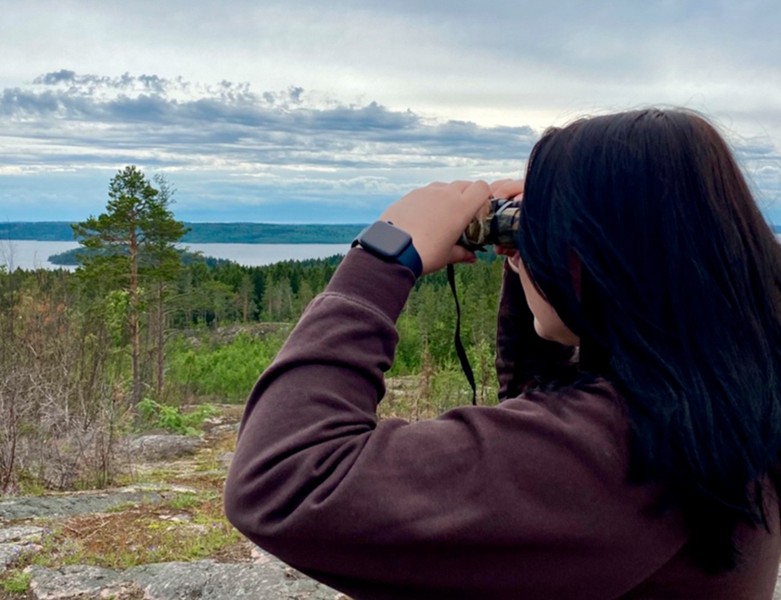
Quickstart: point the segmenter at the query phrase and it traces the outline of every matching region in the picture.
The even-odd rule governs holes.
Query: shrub
[[[259,375],[271,362],[281,347],[284,339],[279,335],[269,335],[261,338],[242,333],[228,343],[220,345],[194,345],[180,339],[169,352],[168,379],[169,384],[183,388],[185,395],[214,398],[230,402],[241,402],[246,398]]]
[[[171,433],[187,435],[200,435],[204,420],[218,413],[217,408],[210,404],[200,405],[191,411],[184,412],[178,407],[160,404],[147,397],[138,404],[139,416],[146,425],[161,428]]]

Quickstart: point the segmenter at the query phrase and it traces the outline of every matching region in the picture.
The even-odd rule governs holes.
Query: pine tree
[[[131,347],[132,379],[132,400],[135,405],[142,399],[140,332],[144,285],[157,290],[156,302],[158,310],[155,322],[161,327],[163,318],[164,284],[176,277],[180,264],[179,254],[175,246],[186,231],[183,224],[175,220],[168,206],[173,192],[164,179],[156,179],[160,189],[155,188],[140,169],[129,165],[110,181],[106,211],[97,217],[90,216],[86,221],[73,225],[74,234],[79,243],[91,252],[79,254],[80,274],[86,279],[114,289],[126,291],[129,299],[128,314],[128,327]],[[162,386],[162,379],[158,373],[158,387]]]

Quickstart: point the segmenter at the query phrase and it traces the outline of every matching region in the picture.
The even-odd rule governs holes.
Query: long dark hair
[[[657,508],[679,507],[690,529],[689,550],[702,567],[713,573],[733,569],[740,555],[733,536],[738,522],[768,528],[764,500],[781,448],[781,251],[725,141],[702,116],[687,111],[650,109],[580,120],[562,129],[549,129],[533,150],[528,166],[519,239],[519,251],[535,284],[581,341],[582,367],[610,380],[624,396],[631,429],[630,481],[662,481],[667,492]]]

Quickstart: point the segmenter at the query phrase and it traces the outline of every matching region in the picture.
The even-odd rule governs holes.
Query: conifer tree
[[[144,285],[157,286],[158,300],[161,304],[165,294],[161,285],[175,277],[180,264],[179,255],[175,247],[186,231],[183,224],[175,220],[169,208],[172,192],[163,178],[156,180],[161,189],[155,188],[139,168],[129,165],[117,173],[109,185],[109,200],[104,213],[73,226],[74,234],[79,243],[91,252],[79,254],[80,274],[87,279],[108,287],[126,292],[128,296],[128,328],[131,348],[132,378],[132,401],[136,405],[142,397],[140,330]],[[162,303],[158,309],[162,316]]]

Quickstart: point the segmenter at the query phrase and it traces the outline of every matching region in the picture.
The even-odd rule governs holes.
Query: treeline
[[[210,268],[201,263],[192,264],[185,269],[170,307],[169,317],[170,335],[166,356],[166,393],[175,397],[197,397],[220,401],[243,401],[260,373],[269,363],[309,302],[324,289],[343,257],[305,261],[288,261],[266,266],[251,267],[222,263]],[[454,301],[444,272],[422,278],[415,286],[397,324],[400,341],[390,376],[422,376],[438,381],[447,379],[463,393],[469,390],[455,353],[454,338],[456,315]],[[456,267],[457,287],[461,305],[461,336],[480,383],[479,396],[482,404],[495,400],[494,347],[496,312],[501,274],[501,262],[489,256],[473,265]],[[442,388],[440,398],[431,397],[431,411],[437,412],[448,407],[448,392]]]
[[[336,255],[331,258],[300,261],[286,261],[269,265],[250,267],[222,260],[209,264],[208,259],[194,260],[189,264],[184,265],[169,307],[170,313],[170,326],[176,329],[185,329],[202,326],[212,328],[233,323],[270,322],[289,322],[296,319],[303,309],[330,279],[343,257]]]
[[[78,266],[88,254],[101,254],[101,252],[91,252],[81,247],[79,247],[52,255],[47,258],[49,262],[55,265],[62,266]],[[194,262],[203,261],[209,266],[214,266],[220,263],[230,263],[230,260],[203,255],[200,253],[179,250],[180,261],[184,264],[188,264]]]
[[[205,262],[194,262],[185,268],[177,287],[176,300],[171,303],[170,325],[179,330],[201,326],[212,327],[236,323],[265,322],[295,322],[306,306],[327,284],[343,257],[337,255],[329,258],[300,261],[286,261],[264,266],[247,267],[230,262],[221,262],[210,268]],[[398,326],[404,339],[397,355],[398,371],[412,372],[421,369],[426,352],[435,364],[443,365],[453,357],[453,337],[456,314],[454,302],[445,271],[423,277],[416,283]],[[456,267],[456,284],[461,303],[462,322],[461,327],[465,345],[469,348],[494,339],[501,264],[491,253],[473,265]]]

